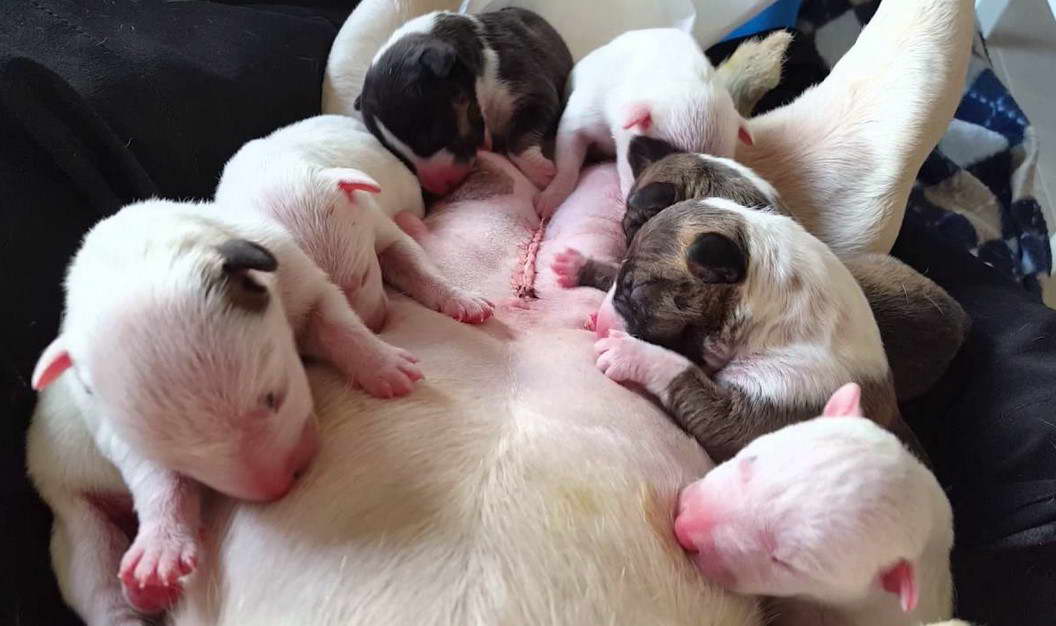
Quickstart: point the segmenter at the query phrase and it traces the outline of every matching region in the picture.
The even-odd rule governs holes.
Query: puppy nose
[[[682,547],[691,552],[699,552],[702,544],[710,541],[712,529],[715,525],[715,519],[706,501],[698,495],[695,483],[685,488],[680,495],[678,510],[675,520],[674,529],[676,537]]]

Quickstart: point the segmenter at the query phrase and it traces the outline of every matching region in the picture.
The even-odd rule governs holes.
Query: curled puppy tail
[[[762,39],[756,38],[743,43],[724,61],[717,68],[718,75],[729,91],[739,114],[745,118],[750,117],[760,99],[780,83],[783,63],[787,49],[792,39],[792,35],[785,31],[777,31]]]

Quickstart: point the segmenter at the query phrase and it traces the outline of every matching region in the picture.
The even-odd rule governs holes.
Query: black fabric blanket
[[[7,408],[0,447],[0,624],[55,626],[79,623],[61,602],[48,559],[49,514],[24,477],[24,434],[36,396],[27,384],[35,360],[58,328],[63,270],[87,227],[129,202],[154,195],[178,198],[209,198],[224,162],[241,144],[285,124],[318,113],[322,72],[331,42],[352,3],[284,0],[284,5],[112,0],[4,0],[0,5],[0,288],[3,302],[0,324],[0,394]],[[934,391],[904,410],[935,461],[939,478],[948,490],[957,516],[956,578],[960,616],[991,624],[1050,624],[1056,612],[1056,358],[1056,313],[968,254],[949,247],[911,218],[905,224],[894,253],[944,286],[973,315],[974,329],[948,375]],[[824,74],[813,47],[794,46],[786,81],[763,106],[785,102]],[[710,51],[719,59],[733,49],[730,42]]]

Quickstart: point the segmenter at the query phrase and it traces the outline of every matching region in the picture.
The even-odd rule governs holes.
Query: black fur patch
[[[469,17],[452,14],[439,14],[431,33],[410,34],[393,43],[369,69],[359,99],[361,113],[369,130],[414,171],[414,166],[406,156],[387,143],[378,126],[379,121],[419,157],[426,158],[446,148],[461,162],[471,162],[484,139],[484,122],[476,99],[475,82],[484,69],[483,46],[473,21]]]
[[[571,54],[557,32],[539,16],[524,9],[509,8],[476,16],[480,23],[464,15],[440,13],[430,34],[409,34],[393,44],[369,69],[358,104],[370,132],[414,170],[408,158],[387,144],[378,127],[378,120],[421,159],[447,148],[460,163],[471,163],[485,139],[485,123],[476,92],[476,81],[485,71],[484,47],[492,48],[498,56],[498,75],[512,93],[515,105],[508,124],[502,127],[488,120],[495,148],[517,154],[534,145],[552,144],[562,107],[564,87],[572,66]]]
[[[230,303],[236,308],[252,312],[260,312],[267,308],[270,299],[268,289],[258,282],[249,274],[250,270],[265,272],[274,272],[278,267],[278,262],[272,253],[259,244],[243,239],[231,239],[216,247],[222,258],[221,275],[211,282],[216,282]]]

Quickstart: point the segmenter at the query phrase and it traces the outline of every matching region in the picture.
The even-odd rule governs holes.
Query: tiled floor
[[[1013,0],[987,40],[988,48],[997,74],[1003,80],[1030,120],[1039,140],[1040,152],[1036,197],[1043,208],[1051,235],[1056,232],[1056,21],[1046,0]],[[1056,308],[1056,280],[1049,280],[1046,286],[1045,301],[1051,307]],[[1051,240],[1056,244],[1056,233]]]

